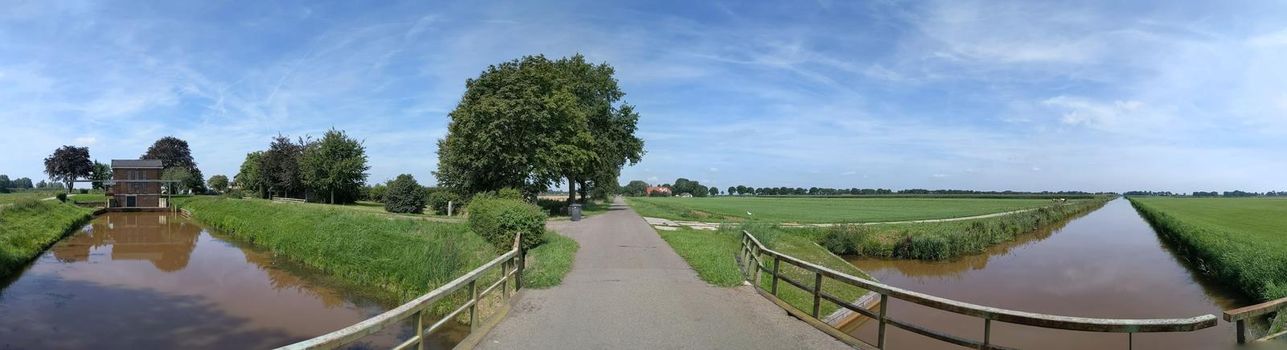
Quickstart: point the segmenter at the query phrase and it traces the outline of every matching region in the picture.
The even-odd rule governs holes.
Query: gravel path
[[[477,347],[487,349],[847,349],[844,344],[794,318],[747,286],[724,288],[712,286],[700,280],[692,269],[659,236],[646,222],[618,198],[609,212],[577,222],[550,222],[551,228],[578,241],[580,247],[572,270],[560,286],[544,290],[526,289],[510,314],[481,341]]]

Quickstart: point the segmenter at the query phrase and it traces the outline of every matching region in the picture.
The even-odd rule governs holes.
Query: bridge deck
[[[544,290],[527,289],[507,318],[494,328],[477,346],[483,349],[594,349],[617,348],[704,349],[722,348],[755,349],[847,349],[844,344],[790,316],[747,286],[732,288],[714,287],[700,280],[695,273],[653,230],[643,219],[618,200],[612,211],[577,222],[551,222],[551,228],[574,239],[581,245],[572,270],[560,286]]]

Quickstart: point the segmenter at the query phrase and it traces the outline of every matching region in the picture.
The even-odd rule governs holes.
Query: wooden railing
[[[1128,345],[1132,342],[1134,333],[1157,332],[1188,332],[1216,326],[1217,318],[1211,314],[1179,319],[1102,319],[1048,315],[982,306],[905,290],[849,275],[777,252],[766,247],[748,231],[743,231],[742,246],[738,260],[745,277],[761,294],[778,304],[790,313],[843,342],[855,347],[885,349],[886,326],[891,325],[916,334],[952,344],[978,349],[1008,349],[992,343],[991,332],[993,321],[1046,328],[1077,331],[1128,333]],[[974,317],[982,320],[983,340],[967,339],[918,326],[892,317],[886,313],[890,297],[940,310]],[[877,344],[870,344],[849,335],[818,319],[820,307],[823,300],[878,321]],[[879,294],[879,308],[875,312],[825,292],[822,287],[825,280],[864,289]],[[811,311],[806,313],[778,297],[779,280],[807,292],[812,296]],[[812,284],[798,281],[781,272],[781,266],[784,262],[813,274]],[[764,272],[770,276],[769,290],[765,290],[761,284],[761,276]],[[771,266],[765,263],[765,255],[771,257]]]
[[[476,336],[480,323],[479,316],[479,304],[488,294],[500,289],[502,303],[508,303],[521,286],[523,273],[525,266],[525,253],[521,246],[521,235],[516,235],[512,249],[483,265],[444,285],[393,309],[371,318],[336,331],[314,338],[278,348],[279,349],[332,349],[344,346],[376,333],[383,329],[412,317],[416,317],[415,335],[399,344],[393,349],[426,349],[425,337],[458,318],[464,312],[468,311],[468,322],[470,326],[471,336]],[[470,297],[462,305],[426,326],[433,314],[435,304],[453,293],[467,288]],[[500,267],[499,279],[479,291],[479,280],[487,271]],[[513,278],[513,292],[510,291],[510,282]],[[502,317],[500,313],[491,318]]]
[[[1249,306],[1223,312],[1224,321],[1235,322],[1236,326],[1236,337],[1237,343],[1241,344],[1246,343],[1246,322],[1253,318],[1258,317],[1277,312],[1281,314],[1283,312],[1287,312],[1287,298],[1283,298],[1255,305]],[[1287,335],[1287,329],[1276,333],[1267,335],[1255,341],[1267,341],[1274,338]]]

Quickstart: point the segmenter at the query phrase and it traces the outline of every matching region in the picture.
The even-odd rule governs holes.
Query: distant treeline
[[[743,186],[733,186],[728,188],[727,195],[788,196],[825,196],[900,195],[918,196],[931,195],[939,196],[948,195],[974,196],[987,195],[1003,196],[1032,195],[1045,197],[1054,196],[1088,196],[1108,194],[1114,193],[1074,191],[1047,191],[1035,192],[1013,191],[987,191],[944,189],[911,189],[895,190],[878,188],[874,189],[870,188],[861,189],[857,188],[842,189],[813,187],[809,188],[772,187],[758,188]]]
[[[1179,196],[1202,197],[1287,197],[1287,191],[1251,192],[1236,190],[1234,191],[1227,191],[1221,192],[1211,191],[1207,192],[1203,191],[1195,191],[1188,195],[1181,193],[1175,193],[1168,191],[1129,191],[1124,194],[1128,196]]]

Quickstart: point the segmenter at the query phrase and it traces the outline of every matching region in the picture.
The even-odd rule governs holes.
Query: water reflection
[[[114,349],[158,348],[268,348],[302,340],[353,324],[383,311],[390,307],[363,291],[334,283],[316,272],[276,258],[269,253],[227,241],[183,217],[152,213],[113,213],[95,218],[88,226],[54,246],[0,292],[0,348],[85,348]],[[408,334],[409,329],[398,327],[371,338],[367,345],[384,347],[396,344],[395,336]]]
[[[91,249],[110,248],[110,260],[145,260],[151,262],[160,271],[173,272],[185,268],[201,232],[201,228],[184,220],[172,225],[169,215],[108,215],[99,220],[95,220],[79,234],[73,235],[51,248],[54,257],[63,262],[89,262]]]
[[[1190,271],[1167,248],[1127,202],[1119,199],[1109,203],[1099,210],[1015,242],[992,248],[985,253],[947,262],[933,262],[856,259],[850,261],[885,283],[912,290],[983,305],[1058,315],[1112,318],[1153,318],[1186,317],[1204,314],[1219,315],[1222,310],[1249,303],[1231,290]],[[1050,349],[1126,348],[1127,335],[1061,331],[994,323],[992,340],[1004,346]],[[1218,349],[1234,347],[1232,325],[1222,322],[1215,327],[1193,333],[1175,334],[1140,334],[1135,336],[1134,349]],[[892,317],[965,337],[982,339],[982,320],[934,310],[904,302],[891,302],[889,313]],[[896,329],[888,334],[891,348],[949,349],[954,347]],[[874,342],[876,330],[874,321],[847,327],[850,333]]]

